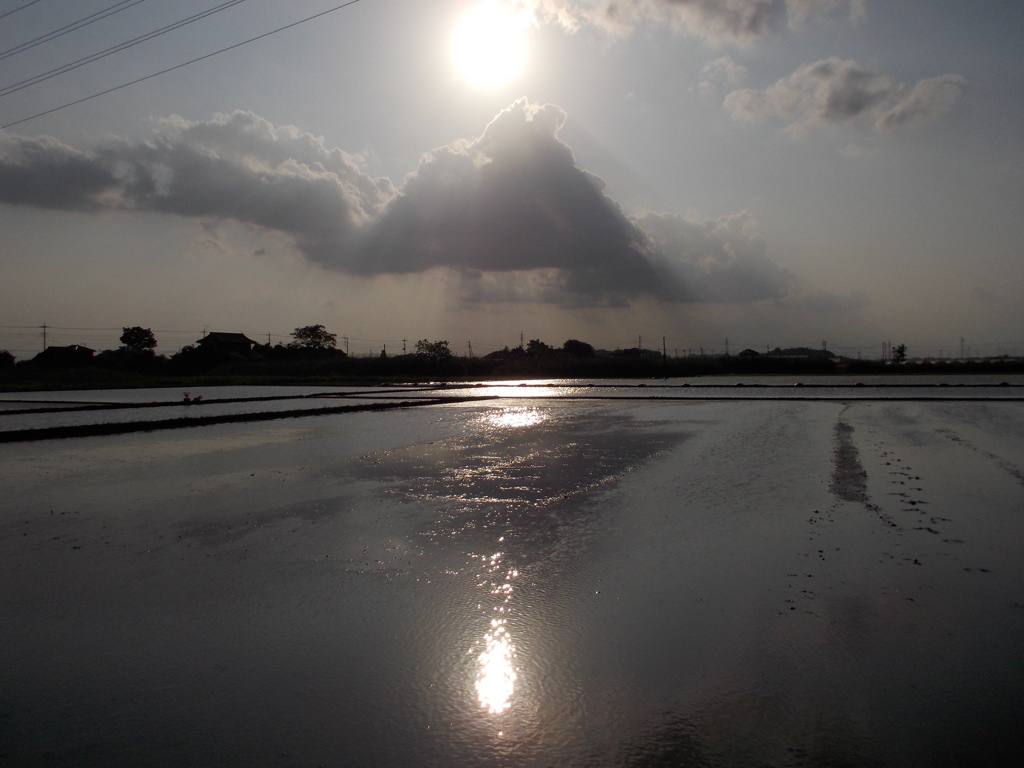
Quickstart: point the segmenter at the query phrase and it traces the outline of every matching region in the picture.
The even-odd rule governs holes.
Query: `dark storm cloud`
[[[571,149],[557,138],[567,115],[557,106],[532,104],[522,99],[500,113],[475,140],[461,140],[428,153],[399,189],[386,179],[374,179],[361,170],[357,159],[293,128],[276,128],[254,114],[239,112],[196,123],[175,119],[160,122],[153,138],[145,142],[113,141],[90,153],[79,152],[56,141],[5,136],[0,144],[0,185],[5,203],[83,211],[105,210],[158,212],[184,217],[233,220],[289,235],[303,255],[326,268],[364,277],[446,270],[458,276],[459,295],[465,302],[544,303],[572,307],[625,305],[642,298],[665,302],[749,302],[783,295],[790,275],[765,257],[759,242],[747,236],[743,216],[702,222],[653,213],[632,221],[604,191],[603,181],[577,166]]]

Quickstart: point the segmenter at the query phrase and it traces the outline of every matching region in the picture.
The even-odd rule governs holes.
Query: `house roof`
[[[82,345],[72,344],[73,345],[61,346],[48,346],[41,354],[47,353],[52,354],[94,354],[95,350]]]
[[[257,344],[254,340],[250,339],[241,333],[217,332],[210,332],[196,342],[199,344],[206,342],[213,342],[219,344]]]

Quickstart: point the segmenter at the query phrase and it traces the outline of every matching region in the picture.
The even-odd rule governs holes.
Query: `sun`
[[[524,66],[526,58],[526,26],[522,18],[507,4],[498,0],[485,0],[471,7],[461,18],[452,37],[451,50],[455,66],[461,77],[476,85],[487,87],[501,85],[516,76]]]

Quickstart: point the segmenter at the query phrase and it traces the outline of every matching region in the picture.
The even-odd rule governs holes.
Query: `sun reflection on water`
[[[492,606],[493,616],[483,640],[483,649],[478,658],[478,669],[475,687],[480,707],[492,714],[499,714],[507,710],[511,705],[517,674],[515,664],[516,649],[507,627],[507,616],[513,592],[512,580],[518,576],[518,570],[512,569],[502,575],[504,568],[501,562],[503,554],[499,552],[483,558],[486,574],[499,577],[486,580],[481,586],[490,586],[490,594],[500,599],[500,603]]]
[[[548,416],[537,408],[519,408],[508,408],[485,415],[482,419],[487,425],[498,428],[521,428],[535,425],[546,421]]]
[[[478,658],[481,669],[475,686],[481,707],[494,714],[502,713],[510,706],[516,678],[516,673],[513,663],[515,647],[507,633],[504,619],[497,619],[492,621],[490,630],[485,639],[485,649]]]

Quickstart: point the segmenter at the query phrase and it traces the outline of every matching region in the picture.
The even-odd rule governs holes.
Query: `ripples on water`
[[[489,590],[490,595],[501,602],[491,606],[490,625],[482,641],[483,648],[478,658],[480,669],[475,685],[481,707],[493,715],[507,711],[511,703],[516,677],[515,658],[516,648],[507,627],[514,589],[511,583],[518,577],[518,571],[512,569],[503,575],[502,553],[498,552],[488,557],[481,557],[485,580],[478,585]]]
[[[549,381],[538,387],[495,384],[473,390],[511,395],[499,401],[163,434],[1,447],[0,476],[9,497],[0,517],[1,604],[8,619],[0,631],[0,739],[13,764],[479,765],[902,766],[949,763],[994,765],[1014,751],[1024,682],[1021,568],[1014,544],[1022,531],[1024,420],[1016,403],[594,402],[562,398],[600,388]],[[856,494],[844,492],[843,478],[856,480]]]

